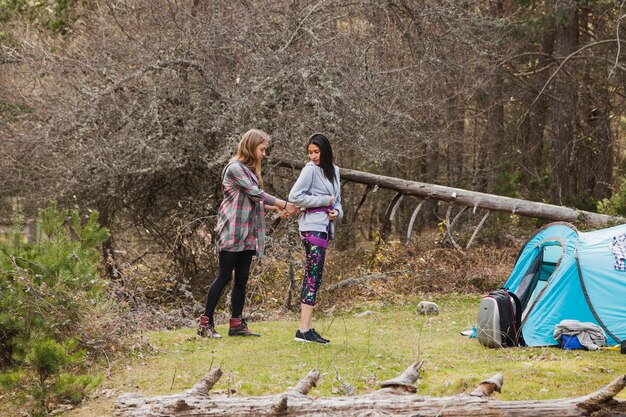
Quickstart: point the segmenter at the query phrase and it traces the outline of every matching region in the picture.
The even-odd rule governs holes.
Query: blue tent
[[[562,222],[548,224],[540,229],[529,239],[520,252],[512,272],[504,286],[519,297],[522,305],[522,334],[528,346],[543,346],[559,344],[552,338],[555,325],[566,319],[595,323],[605,330],[608,339],[607,345],[616,345],[626,338],[626,225],[589,232],[579,232],[573,225]]]

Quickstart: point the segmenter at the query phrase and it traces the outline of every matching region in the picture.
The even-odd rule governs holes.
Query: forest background
[[[614,0],[462,0],[316,1],[88,0],[0,0],[0,217],[13,220],[17,227],[39,218],[32,237],[36,242],[62,235],[62,242],[80,241],[80,250],[99,250],[93,262],[99,270],[78,269],[85,276],[94,277],[115,306],[100,307],[105,321],[81,323],[86,305],[77,306],[75,321],[60,320],[49,332],[59,342],[65,332],[79,333],[78,342],[93,356],[112,350],[117,334],[155,327],[189,325],[201,310],[207,286],[215,275],[216,259],[210,237],[220,196],[220,173],[244,131],[257,127],[272,135],[270,157],[263,168],[267,191],[285,198],[298,172],[275,164],[277,160],[305,161],[305,140],[312,132],[323,131],[332,141],[338,166],[377,174],[626,216],[624,169],[626,78],[626,1]],[[417,200],[402,203],[384,242],[379,238],[387,207],[394,194],[382,189],[369,194],[355,216],[366,187],[348,182],[342,188],[346,217],[337,228],[336,256],[330,261],[327,284],[378,273],[389,294],[454,291],[485,292],[502,283],[518,248],[538,222],[509,215],[492,216],[478,237],[476,249],[463,254],[453,250],[441,232],[446,207],[428,200],[409,241],[403,236]],[[251,313],[295,309],[300,247],[293,220],[271,219],[267,257],[256,265],[249,302]],[[24,260],[31,247],[23,246],[21,256],[8,256],[3,275],[45,298],[52,287],[41,270]],[[27,360],[29,333],[18,342],[1,342],[3,369]],[[327,299],[325,306],[381,295],[375,288],[363,294],[349,291]],[[474,219],[468,214],[458,233],[469,237]],[[5,317],[3,333],[18,326]],[[81,290],[95,293],[88,279]],[[136,320],[120,320],[132,311]]]

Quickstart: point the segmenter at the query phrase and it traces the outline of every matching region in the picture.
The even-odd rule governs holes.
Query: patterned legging
[[[304,238],[307,236],[315,236],[326,240],[327,233],[321,232],[302,232],[302,241],[305,247],[306,255],[306,261],[302,288],[300,297],[301,303],[313,306],[315,304],[317,292],[321,285],[325,258],[326,249],[311,243]]]

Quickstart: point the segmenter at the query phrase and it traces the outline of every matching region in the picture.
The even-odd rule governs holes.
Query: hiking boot
[[[230,336],[253,336],[258,337],[261,335],[248,329],[246,319],[244,318],[230,318],[230,326],[228,334]]]
[[[311,329],[305,332],[302,332],[298,329],[295,334],[294,341],[298,342],[311,343],[317,343],[326,345],[330,342],[324,339]]]
[[[213,338],[221,338],[222,336],[217,333],[213,323],[209,323],[209,317],[202,315],[198,320],[198,325],[197,334],[202,337]]]
[[[330,343],[330,340],[323,337],[313,328],[309,329],[320,339],[324,341],[326,343]]]

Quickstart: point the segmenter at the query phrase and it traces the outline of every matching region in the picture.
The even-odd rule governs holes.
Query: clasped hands
[[[276,205],[270,207],[271,209],[277,212],[279,217],[283,218],[287,218],[289,215],[297,213],[300,211],[300,208],[294,204],[286,201],[281,200],[277,200]]]
[[[272,209],[277,212],[279,217],[283,218],[287,218],[289,216],[300,212],[300,207],[292,203],[281,200],[278,200],[275,206],[271,206],[271,210]],[[331,220],[335,220],[339,214],[338,210],[334,209],[328,212],[328,218]],[[329,196],[329,204],[331,207],[334,203],[334,196]],[[269,205],[267,208],[270,208]]]

